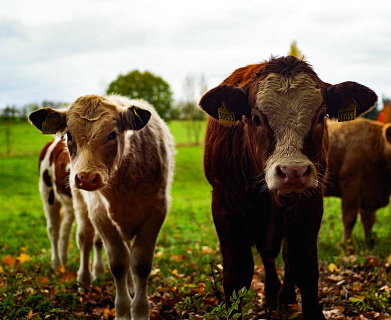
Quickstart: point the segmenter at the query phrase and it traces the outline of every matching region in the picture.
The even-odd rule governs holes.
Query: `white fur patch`
[[[312,119],[322,102],[321,90],[308,74],[303,73],[289,78],[276,74],[269,74],[265,79],[260,82],[256,98],[256,106],[267,117],[269,124],[273,130],[276,141],[276,148],[274,153],[268,160],[265,170],[266,174],[265,179],[270,190],[279,189],[279,184],[276,174],[276,166],[306,165],[310,165],[312,170],[311,179],[311,183],[313,187],[317,186],[317,178],[316,170],[311,162],[301,151],[303,147],[304,139],[306,135],[311,128]]]

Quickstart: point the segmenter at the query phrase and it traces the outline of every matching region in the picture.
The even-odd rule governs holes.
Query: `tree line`
[[[138,70],[134,70],[126,74],[121,74],[109,84],[106,90],[105,94],[119,94],[134,99],[142,99],[147,101],[154,106],[161,117],[167,121],[181,119],[203,119],[202,112],[198,110],[198,99],[204,92],[201,91],[207,89],[206,83],[202,75],[199,81],[194,75],[189,75],[185,78],[183,86],[185,95],[185,98],[175,103],[173,98],[173,94],[169,84],[162,78],[148,71],[142,72]],[[37,109],[47,107],[56,109],[68,107],[69,103],[63,102],[44,101],[41,103],[31,103],[21,107],[13,105],[0,109],[0,119],[4,121],[26,121],[28,114]],[[197,99],[195,92],[197,86],[201,86],[202,90],[199,90]]]

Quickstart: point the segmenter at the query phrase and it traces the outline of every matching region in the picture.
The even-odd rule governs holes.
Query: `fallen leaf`
[[[32,310],[31,309],[28,313],[28,319],[32,319],[34,315],[34,314]]]
[[[327,279],[334,281],[340,282],[339,281],[343,280],[343,276],[339,275],[333,275],[335,274],[328,276]]]
[[[62,274],[62,278],[59,280],[62,282],[70,282],[74,280],[77,276],[77,274],[75,272],[71,273],[65,272]]]
[[[28,261],[30,261],[30,257],[26,254],[25,253],[21,253],[19,257],[17,258],[16,259],[22,264]]]
[[[63,274],[67,271],[66,270],[65,265],[61,265],[58,269],[59,272]]]
[[[329,271],[332,272],[339,272],[340,270],[334,263],[330,263],[328,267]]]
[[[103,313],[103,315],[104,317],[115,316],[115,308],[110,309],[108,305],[104,310]]]
[[[6,256],[2,258],[2,264],[7,265],[10,267],[11,267],[15,264],[16,260],[13,256],[9,254],[9,255]]]
[[[49,281],[48,277],[39,277],[38,280],[40,282],[43,284],[49,283]]]

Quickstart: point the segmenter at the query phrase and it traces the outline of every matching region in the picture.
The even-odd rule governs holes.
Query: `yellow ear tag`
[[[218,109],[219,122],[224,124],[235,125],[235,117],[234,112],[227,108],[224,102],[222,102],[222,106],[219,108]]]
[[[350,121],[355,119],[356,117],[356,106],[354,105],[349,107],[341,109],[338,112],[338,122]]]
[[[45,119],[45,120],[42,124],[42,133],[45,134],[55,134],[57,132],[56,129],[55,125],[54,125],[47,123],[47,119]]]
[[[138,118],[141,122],[143,125],[143,122],[141,118],[136,111],[136,107],[133,106],[132,109],[134,113]]]

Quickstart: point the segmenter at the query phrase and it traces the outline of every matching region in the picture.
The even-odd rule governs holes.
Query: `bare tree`
[[[188,74],[185,78],[183,84],[184,100],[180,102],[181,107],[181,111],[182,119],[185,120],[184,124],[185,124],[187,133],[188,141],[196,144],[200,144],[200,138],[202,126],[202,122],[205,118],[204,113],[199,110],[198,105],[198,100],[201,95],[206,91],[207,87],[204,75],[201,75],[199,79],[195,79],[194,75]]]

